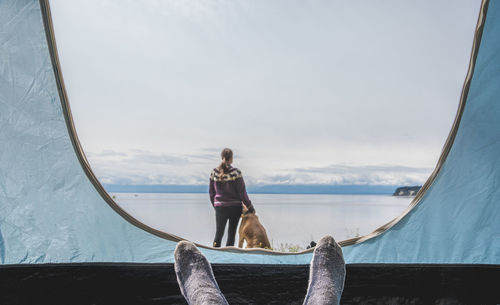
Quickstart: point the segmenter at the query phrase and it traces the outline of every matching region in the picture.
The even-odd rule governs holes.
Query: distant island
[[[421,186],[406,186],[402,187],[398,187],[393,194],[393,196],[415,196],[418,192],[420,190]]]

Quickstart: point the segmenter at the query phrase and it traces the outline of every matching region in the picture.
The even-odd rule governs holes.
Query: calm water
[[[409,204],[412,198],[404,197],[394,197],[387,195],[307,195],[285,194],[249,194],[260,220],[265,227],[273,247],[278,248],[287,245],[297,245],[304,248],[313,240],[317,240],[327,234],[334,236],[338,241],[361,235],[365,235],[401,214]],[[141,221],[159,230],[167,232],[207,245],[211,246],[215,232],[215,218],[213,209],[206,194],[113,193],[117,203],[129,213]]]

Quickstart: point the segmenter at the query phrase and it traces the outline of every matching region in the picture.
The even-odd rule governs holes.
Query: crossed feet
[[[175,270],[179,286],[182,294],[185,298],[189,305],[229,304],[220,290],[216,281],[210,264],[205,257],[192,242],[180,241],[175,250]],[[341,247],[335,241],[331,236],[325,236],[318,243],[314,251],[310,266],[309,284],[303,305],[328,305],[339,304],[344,285],[346,271]]]

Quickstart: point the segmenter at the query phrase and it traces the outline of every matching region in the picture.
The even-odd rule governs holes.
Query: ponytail
[[[232,150],[228,148],[226,148],[222,150],[221,155],[222,161],[218,168],[219,171],[221,175],[223,175],[228,172],[230,165],[230,161],[232,160],[233,154]]]
[[[221,175],[224,175],[229,169],[229,167],[228,162],[227,164],[225,160],[223,161],[222,161],[218,168]]]

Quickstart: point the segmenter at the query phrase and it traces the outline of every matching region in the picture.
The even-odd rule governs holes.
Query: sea
[[[409,197],[396,197],[389,195],[377,195],[295,194],[249,194],[251,200],[255,207],[260,221],[265,227],[273,249],[281,251],[298,251],[304,249],[313,241],[317,241],[325,235],[331,235],[338,241],[368,234],[400,215],[408,206],[413,198]],[[116,202],[126,211],[140,221],[158,230],[170,233],[192,241],[207,245],[212,245],[215,229],[215,213],[209,200],[208,194],[192,193],[110,193]],[[225,234],[223,244],[227,235]]]

